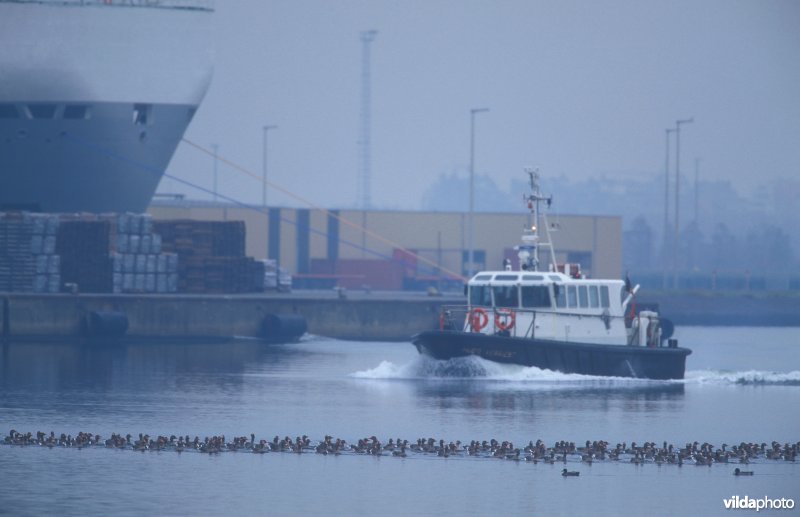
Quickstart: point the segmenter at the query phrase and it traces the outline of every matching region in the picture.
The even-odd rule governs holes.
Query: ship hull
[[[132,103],[89,103],[79,104],[53,102],[44,106],[54,106],[63,113],[66,106],[87,106],[87,119],[51,118],[47,119],[9,118],[0,119],[0,210],[19,209],[50,212],[145,212],[162,176],[196,108],[194,105],[164,104],[149,105],[151,125],[136,125],[132,123]],[[21,103],[9,103],[5,106],[29,106]]]
[[[609,345],[555,341],[455,331],[442,330],[438,331],[426,331],[413,336],[412,341],[419,353],[440,360],[444,360],[475,355],[494,362],[514,364],[569,373],[599,376],[641,378],[663,380],[684,379],[686,357],[692,352],[688,349],[664,347],[652,348],[633,346]]]
[[[209,86],[213,72],[212,11],[200,0],[173,2],[112,2],[71,0],[54,2],[0,0],[0,41],[6,50],[0,53],[0,177],[0,211],[17,208],[53,212],[145,211],[165,170]]]

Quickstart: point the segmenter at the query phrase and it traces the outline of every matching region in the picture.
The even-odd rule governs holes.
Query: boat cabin
[[[468,316],[465,323],[465,330],[487,333],[505,332],[512,336],[582,342],[628,344],[624,315],[627,304],[625,284],[622,280],[601,280],[587,279],[558,272],[506,271],[482,271],[468,281]]]

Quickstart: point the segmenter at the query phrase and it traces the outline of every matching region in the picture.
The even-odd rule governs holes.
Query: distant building
[[[295,276],[295,286],[330,287],[334,285],[380,289],[418,288],[450,282],[460,285],[468,269],[468,215],[460,212],[426,212],[365,210],[330,210],[271,207],[265,208],[178,200],[153,202],[149,210],[155,219],[244,220],[247,227],[246,250],[247,256],[275,259]],[[583,271],[594,277],[618,278],[621,274],[622,256],[621,218],[613,216],[560,216],[549,221],[559,229],[552,233],[558,262],[580,263]],[[513,247],[519,244],[522,228],[529,223],[526,214],[491,213],[475,213],[475,269],[500,269],[505,258],[517,261]],[[541,259],[547,264],[547,258],[543,252]]]

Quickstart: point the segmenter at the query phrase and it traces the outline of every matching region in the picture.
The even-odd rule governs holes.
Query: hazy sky
[[[269,134],[269,175],[274,181],[327,207],[355,206],[357,194],[361,53],[360,30],[378,30],[372,49],[372,200],[378,207],[419,209],[421,195],[440,173],[468,174],[470,109],[488,107],[491,111],[476,117],[476,172],[490,175],[503,190],[530,165],[539,166],[544,176],[563,174],[576,180],[604,174],[637,176],[663,174],[666,130],[677,118],[694,117],[696,123],[682,127],[682,171],[693,174],[694,157],[701,157],[701,177],[733,180],[743,191],[766,179],[800,176],[800,2],[793,0],[545,1],[367,0],[217,0],[215,17],[216,67],[210,91],[185,136],[201,145],[219,144],[220,154],[261,174],[263,124],[280,126]],[[212,159],[181,144],[168,172],[211,187]],[[221,193],[249,202],[260,202],[260,185],[220,165]],[[173,181],[163,180],[160,191],[181,191]],[[270,203],[291,204],[285,196],[270,193]]]

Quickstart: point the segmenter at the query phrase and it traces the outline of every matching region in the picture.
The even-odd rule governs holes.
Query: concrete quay
[[[438,327],[438,312],[442,305],[463,305],[466,299],[461,295],[428,296],[422,293],[346,291],[344,298],[334,291],[298,291],[291,293],[267,293],[234,295],[61,294],[0,293],[0,340],[74,339],[85,335],[84,323],[91,311],[112,311],[124,313],[128,319],[127,338],[158,339],[211,340],[261,337],[262,320],[269,314],[293,314],[305,317],[309,333],[340,339],[372,341],[406,341],[417,332]],[[661,314],[678,325],[765,326],[800,326],[800,296],[757,296],[704,293],[661,293],[638,298],[640,303],[658,303]]]
[[[128,319],[127,337],[149,339],[172,338],[194,340],[225,339],[241,337],[260,337],[262,321],[267,314],[297,314],[306,318],[309,333],[341,339],[395,341],[407,340],[417,332],[435,327],[438,323],[439,307],[443,304],[463,303],[463,298],[433,297],[400,293],[385,294],[347,293],[344,299],[335,292],[268,293],[255,295],[39,294],[21,293],[0,294],[0,336],[7,340],[72,339],[83,336],[86,317],[93,311],[112,311],[124,313]]]

